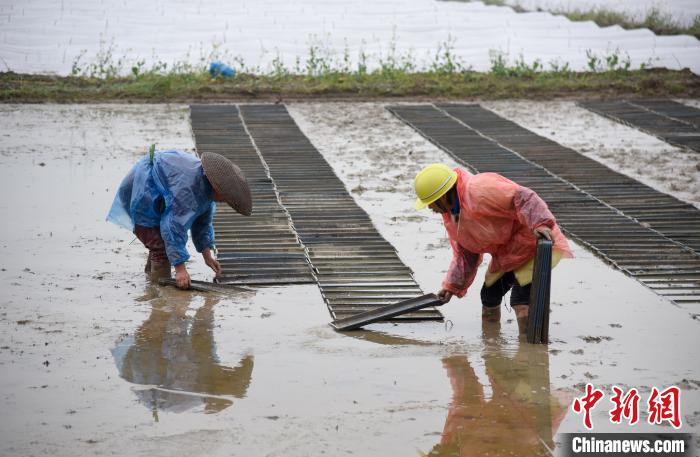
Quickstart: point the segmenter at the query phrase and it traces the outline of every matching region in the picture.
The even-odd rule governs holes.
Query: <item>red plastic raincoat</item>
[[[495,173],[484,173],[473,175],[459,168],[454,168],[458,175],[456,186],[460,204],[459,216],[454,216],[449,212],[442,215],[453,251],[453,259],[441,287],[462,298],[474,279],[483,254],[488,253],[492,256],[487,275],[496,279],[505,272],[518,270],[534,258],[537,240],[533,229],[547,225],[553,232],[553,257],[573,257],[567,241],[546,204],[535,192]],[[523,286],[531,281],[531,274],[527,281],[519,281]]]

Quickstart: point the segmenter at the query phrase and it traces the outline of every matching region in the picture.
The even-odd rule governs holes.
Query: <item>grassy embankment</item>
[[[647,28],[659,35],[690,35],[700,39],[700,15],[696,15],[689,25],[683,25],[670,14],[662,11],[656,7],[649,8],[643,16],[639,18],[627,13],[600,7],[587,9],[574,8],[570,9],[555,8],[546,10],[538,9],[534,11],[546,11],[556,15],[564,16],[573,21],[592,21],[602,27],[618,25],[626,29],[632,29]],[[520,13],[535,12],[522,7],[519,3],[506,0],[452,0],[456,1],[479,1],[485,4],[495,6],[507,6]]]
[[[213,77],[206,71],[206,65],[177,64],[173,67],[160,63],[147,70],[142,62],[130,68],[131,72],[126,76],[121,60],[101,57],[94,63],[81,67],[77,61],[73,68],[73,75],[67,77],[0,73],[0,103],[57,102],[61,103],[130,101],[154,102],[224,101],[242,99],[370,99],[400,97],[501,99],[506,98],[553,98],[652,97],[657,96],[700,97],[700,78],[687,70],[679,71],[640,68],[632,71],[629,59],[615,52],[605,56],[597,56],[589,52],[586,72],[572,72],[567,64],[551,62],[546,65],[539,61],[527,63],[521,57],[512,62],[503,54],[493,53],[490,71],[474,72],[456,59],[448,43],[439,49],[432,64],[423,69],[417,69],[410,55],[384,58],[376,69],[369,71],[363,55],[358,64],[351,67],[347,55],[340,61],[319,57],[318,49],[311,48],[303,67],[300,63],[291,71],[277,60],[267,72],[238,65],[243,70],[233,78]]]
[[[34,76],[5,73],[0,75],[0,103],[55,102],[63,103],[133,101],[148,102],[209,101],[253,98],[286,99],[309,98],[351,98],[418,97],[497,99],[506,98],[550,98],[575,97],[582,98],[671,96],[680,97],[700,97],[700,78],[688,71],[642,70],[628,72],[580,73],[561,75],[544,73],[530,76],[512,76],[470,72],[458,74],[413,73],[388,76],[379,74],[361,76],[354,74],[336,74],[319,77],[311,77],[290,75],[283,77],[240,75],[231,80],[213,79],[207,74],[149,75],[138,78],[129,77],[104,80],[95,78]]]

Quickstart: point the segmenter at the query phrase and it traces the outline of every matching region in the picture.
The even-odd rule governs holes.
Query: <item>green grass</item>
[[[626,13],[603,8],[595,8],[587,10],[579,9],[554,9],[546,11],[556,15],[562,15],[573,21],[592,21],[603,27],[617,25],[627,29],[647,28],[659,35],[690,35],[700,39],[700,15],[695,16],[692,23],[688,26],[683,25],[669,14],[664,12],[654,6],[648,10],[642,19],[638,19]],[[531,12],[518,4],[511,5],[505,0],[456,0],[460,1],[480,1],[486,5],[501,6],[507,6],[520,13]]]
[[[100,50],[92,63],[81,63],[82,54],[74,61],[72,76],[23,75],[10,72],[0,74],[0,102],[105,102],[124,101],[157,102],[221,101],[247,99],[312,99],[339,98],[369,99],[399,97],[502,99],[506,98],[605,97],[666,96],[695,97],[700,95],[700,78],[689,71],[651,70],[648,63],[635,70],[631,68],[630,58],[616,50],[603,56],[587,51],[587,72],[573,72],[568,63],[553,61],[545,64],[539,60],[527,63],[521,55],[512,61],[507,54],[491,50],[491,68],[485,72],[475,72],[454,54],[452,38],[438,47],[432,60],[419,69],[411,54],[396,54],[394,41],[389,47],[390,51],[372,61],[372,71],[367,57],[362,51],[354,65],[347,50],[339,57],[328,52],[322,46],[311,45],[305,59],[297,59],[294,68],[286,68],[278,57],[266,73],[257,68],[248,68],[242,60],[230,56],[223,59],[234,64],[240,72],[233,78],[212,78],[206,70],[206,62],[213,60],[212,56],[202,57],[198,64],[189,64],[187,59],[173,64],[158,62],[147,68],[143,60],[128,66],[124,57],[116,57],[111,45]]]
[[[136,76],[103,78],[78,76],[64,77],[0,73],[0,102],[9,103],[55,102],[66,103],[131,101],[129,102],[175,102],[239,100],[248,98],[267,99],[387,98],[394,97],[468,98],[492,99],[515,98],[582,98],[654,96],[700,97],[700,78],[689,71],[651,70],[618,70],[578,73],[567,71],[532,71],[505,66],[502,70],[483,73],[470,71],[452,72],[435,72],[377,71],[363,74],[356,72],[329,72],[314,76],[285,74],[258,75],[241,74],[231,79],[213,79],[205,72],[160,74],[147,73]]]
[[[398,54],[394,36],[388,46],[376,55],[367,55],[361,47],[356,58],[351,58],[348,47],[339,55],[334,54],[331,47],[317,40],[310,43],[306,58],[297,57],[292,68],[286,68],[279,54],[266,69],[248,67],[241,57],[228,55],[221,45],[214,45],[209,53],[201,51],[194,65],[189,55],[177,63],[156,62],[147,68],[145,60],[132,61],[125,56],[119,57],[113,42],[102,42],[99,50],[91,62],[84,62],[85,50],[72,63],[71,76],[26,75],[10,72],[0,73],[0,102],[58,102],[63,103],[132,101],[139,102],[167,102],[222,101],[248,99],[322,99],[335,98],[372,99],[396,97],[458,99],[548,98],[657,97],[700,97],[700,78],[688,70],[676,71],[650,68],[654,63],[650,61],[632,69],[630,57],[616,50],[600,56],[587,50],[586,72],[573,72],[567,62],[525,61],[522,55],[514,60],[502,52],[490,50],[491,66],[487,72],[476,72],[454,53],[454,38],[438,45],[431,61],[418,63],[412,53]],[[700,16],[691,28],[682,28],[669,17],[653,9],[640,24],[623,14],[604,10],[560,12],[575,20],[593,20],[602,25],[620,24],[626,27],[648,27],[660,33],[697,33],[700,29]],[[213,78],[206,72],[207,64],[214,60],[226,61],[239,71],[235,78]],[[483,0],[485,4],[506,5],[505,0]],[[524,11],[521,7],[515,6],[515,11]]]

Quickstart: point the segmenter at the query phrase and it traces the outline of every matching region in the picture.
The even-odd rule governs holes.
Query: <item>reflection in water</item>
[[[549,357],[546,345],[533,345],[521,340],[514,355],[510,354],[500,336],[500,324],[485,322],[483,326],[485,347],[484,356],[486,371],[492,392],[490,396],[486,394],[467,358],[462,355],[449,356],[443,359],[443,365],[451,382],[453,396],[440,443],[427,455],[434,456],[549,456],[553,447],[553,436],[566,412],[568,403],[566,396],[556,397],[550,393],[549,370]]]
[[[221,411],[233,403],[229,397],[244,398],[250,382],[254,363],[253,355],[247,355],[240,360],[238,366],[231,368],[219,364],[213,336],[214,313],[213,308],[220,298],[213,294],[206,294],[203,305],[197,309],[193,316],[188,316],[187,312],[191,299],[200,295],[164,288],[157,291],[148,290],[144,298],[157,297],[150,300],[152,307],[150,315],[136,331],[133,337],[123,338],[112,351],[120,376],[129,382],[157,387],[134,390],[139,399],[151,409],[157,422],[159,409],[180,412],[204,404],[204,412],[211,413]]]
[[[434,346],[435,342],[423,341],[411,338],[398,336],[383,332],[374,330],[368,330],[361,329],[348,332],[344,332],[343,336],[357,339],[383,345],[402,346]]]

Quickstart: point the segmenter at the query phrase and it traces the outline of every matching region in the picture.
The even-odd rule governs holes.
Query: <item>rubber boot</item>
[[[144,271],[146,272],[144,273],[150,274],[151,272],[151,253],[149,252],[147,259],[147,260]]]
[[[520,334],[525,334],[527,331],[528,322],[529,318],[529,305],[523,304],[518,305],[512,305],[512,309],[514,310],[516,317],[519,329]]]
[[[490,322],[500,322],[501,314],[501,309],[500,304],[499,306],[491,307],[482,306],[482,320]]]
[[[150,275],[152,280],[157,280],[161,278],[171,278],[171,266],[169,262],[165,261],[166,262],[159,263],[151,262],[151,266]]]
[[[493,322],[482,319],[482,337],[486,340],[495,339],[500,337],[501,326],[501,322]]]

